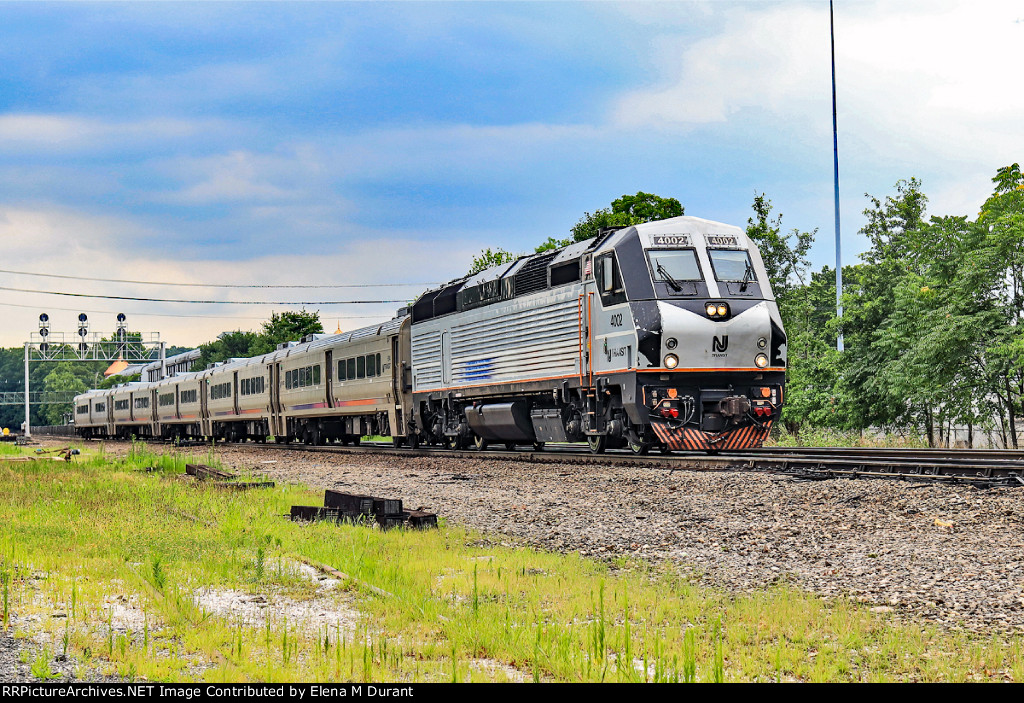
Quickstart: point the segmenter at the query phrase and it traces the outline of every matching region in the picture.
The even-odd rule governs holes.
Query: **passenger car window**
[[[356,358],[357,364],[357,378],[361,379],[365,377],[365,357],[361,356]]]

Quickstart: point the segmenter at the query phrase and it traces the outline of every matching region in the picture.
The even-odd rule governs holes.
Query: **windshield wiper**
[[[672,276],[662,264],[659,260],[656,269],[656,271],[661,274],[664,278],[675,291],[680,292],[683,290],[681,283]]]
[[[754,281],[756,277],[755,272],[752,266],[748,263],[744,274],[740,288],[740,292],[745,292],[750,282]]]

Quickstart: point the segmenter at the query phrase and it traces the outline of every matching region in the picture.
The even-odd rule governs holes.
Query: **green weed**
[[[320,501],[322,492],[284,484],[268,492],[237,494],[171,479],[170,473],[193,458],[179,450],[159,455],[137,441],[122,460],[89,450],[73,464],[5,463],[0,482],[0,580],[5,627],[12,611],[44,615],[47,604],[70,603],[70,617],[63,622],[44,616],[37,621],[69,656],[129,678],[168,681],[204,679],[232,681],[461,681],[517,679],[543,681],[650,681],[897,680],[944,681],[1024,677],[1020,636],[985,637],[892,623],[841,599],[825,601],[782,586],[744,595],[699,587],[671,568],[623,558],[612,563],[522,548],[500,547],[476,534],[453,526],[434,531],[378,531],[366,526],[292,523],[279,517],[292,505]],[[241,592],[293,603],[326,598],[325,609],[351,609],[353,621],[346,626],[299,621],[276,606],[266,608],[255,625],[234,615],[218,615],[200,596],[200,589]],[[298,572],[292,556],[332,566],[351,577],[338,590],[325,593]],[[114,630],[115,597],[119,618],[137,607],[139,635]],[[45,579],[21,578],[32,573],[47,574]]]

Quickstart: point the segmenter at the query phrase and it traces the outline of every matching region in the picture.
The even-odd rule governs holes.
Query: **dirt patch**
[[[262,593],[254,593],[224,588],[203,587],[196,590],[196,605],[204,611],[225,619],[252,627],[264,626],[269,621],[273,627],[286,625],[318,633],[326,628],[332,632],[339,630],[349,635],[355,632],[360,614],[354,606],[354,598],[338,589],[342,581],[327,576],[316,569],[300,562],[288,560],[287,568],[307,579],[315,585],[315,595],[311,598],[297,598],[274,592],[273,587]]]

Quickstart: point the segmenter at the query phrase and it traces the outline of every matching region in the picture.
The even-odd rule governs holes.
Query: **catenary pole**
[[[25,391],[24,402],[25,406],[24,437],[31,437],[30,418],[29,385],[29,344],[27,341],[24,346],[25,350],[24,362],[25,366]]]
[[[834,191],[835,213],[835,241],[836,263],[836,301],[837,317],[841,322],[843,314],[842,301],[842,278],[840,212],[839,172],[837,126],[835,55],[835,40],[834,23],[833,0],[830,0],[831,71],[832,77],[832,105],[834,156]],[[842,352],[844,348],[843,334],[840,328],[837,338],[837,350]]]

